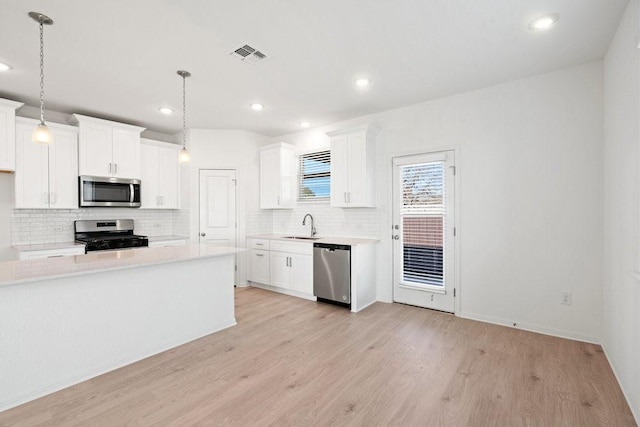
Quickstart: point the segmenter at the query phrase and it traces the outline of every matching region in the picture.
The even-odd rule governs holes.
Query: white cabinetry
[[[164,239],[160,240],[154,241],[149,241],[148,246],[149,247],[162,247],[177,246],[186,245],[187,243],[187,239]],[[154,238],[149,238],[152,239]]]
[[[269,259],[270,255],[269,248],[269,240],[263,239],[249,239],[248,246],[250,248],[248,266],[248,280],[252,282],[266,285],[270,285],[270,272]]]
[[[270,248],[270,285],[287,290],[297,292],[311,296],[313,295],[313,245],[310,243],[271,241]]]
[[[81,255],[85,254],[85,247],[80,245],[72,247],[57,249],[40,250],[26,251],[18,251],[18,259],[21,260],[37,259],[50,258],[57,258],[67,256]],[[47,123],[48,128],[50,123]]]
[[[277,143],[263,147],[260,152],[260,208],[265,209],[288,209],[293,208],[295,194],[294,175],[295,155],[293,146],[283,143]]]
[[[71,209],[78,208],[78,180],[77,129],[71,126],[52,123],[47,123],[52,135],[52,144],[40,144],[32,142],[32,134],[39,121],[25,118],[16,118],[16,170],[14,179],[15,189],[15,209],[28,208]]]
[[[79,126],[79,171],[80,175],[107,177],[132,178],[141,179],[140,154],[140,134],[145,128],[74,114],[70,122]]]
[[[144,139],[142,139],[141,152],[141,198],[141,208],[160,209],[179,209],[179,172],[178,151],[180,147],[174,144],[165,143]]]
[[[377,130],[369,127],[351,129],[328,133],[331,143],[331,206],[342,207],[376,207],[376,178]]]
[[[24,104],[0,98],[0,171],[14,171],[16,166],[15,151],[15,110]]]
[[[248,240],[248,246],[250,250],[249,258],[248,279],[254,285],[267,289],[303,298],[314,300],[313,291],[313,244],[308,242],[294,242],[278,240],[260,239],[253,238]]]

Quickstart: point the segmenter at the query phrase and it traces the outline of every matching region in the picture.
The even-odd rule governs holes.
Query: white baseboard
[[[537,325],[522,323],[518,323],[514,326],[514,322],[505,319],[465,312],[456,313],[456,316],[467,319],[520,329],[528,331],[556,337],[600,345],[601,341],[599,338],[578,334],[568,331],[544,327]]]
[[[312,301],[316,301],[318,299],[313,295],[302,292],[291,290],[269,285],[262,284],[258,283],[250,282],[250,286],[256,287],[262,289],[280,293],[283,294],[300,298]]]
[[[637,424],[640,424],[640,408],[636,408],[632,405],[632,401],[630,397],[626,391],[624,386],[620,379],[620,377],[616,368],[608,354],[607,349],[604,342],[601,346],[609,364],[620,387]]]

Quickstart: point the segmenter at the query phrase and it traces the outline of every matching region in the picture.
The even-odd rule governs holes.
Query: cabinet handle
[[[292,267],[292,257],[289,257],[289,267]]]
[[[46,257],[48,258],[55,258],[62,257],[65,255],[61,255],[62,254],[58,255],[52,255]]]
[[[163,196],[160,196],[160,205],[164,205],[164,201]]]
[[[289,257],[286,257],[286,265],[288,268],[289,264]]]
[[[118,164],[116,163],[114,164],[115,168],[115,172],[113,173],[117,174],[118,172]]]
[[[343,193],[344,197],[344,203],[347,203],[347,193],[345,192]]]
[[[262,246],[265,244],[261,243],[255,243],[256,246]]]
[[[156,196],[156,205],[160,205],[160,201],[159,200],[160,196]]]
[[[351,200],[350,193],[350,192],[346,193],[348,194],[348,203],[351,203],[351,201],[350,198]]]
[[[263,255],[265,254],[256,254],[256,256],[261,257],[265,256]]]
[[[277,205],[280,206],[280,196],[278,196],[277,199]]]
[[[112,163],[109,163],[109,173],[111,176],[112,172]]]

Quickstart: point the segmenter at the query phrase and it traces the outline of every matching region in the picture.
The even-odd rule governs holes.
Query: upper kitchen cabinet
[[[180,174],[179,157],[179,151],[181,147],[175,144],[166,143],[145,139],[141,139],[141,174],[142,186],[141,191],[142,203],[141,208],[154,209],[179,209],[179,178]]]
[[[342,207],[376,207],[376,182],[377,140],[378,130],[369,127],[356,128],[328,133],[331,145],[331,206]]]
[[[15,151],[15,111],[24,104],[17,102],[0,98],[0,171],[14,171],[16,166]]]
[[[80,175],[107,177],[130,178],[141,179],[140,150],[140,134],[145,128],[74,114],[70,122],[79,126],[79,171]]]
[[[20,117],[15,120],[16,144],[16,168],[14,180],[15,190],[15,209],[78,209],[78,167],[77,144],[77,131],[75,127],[48,122],[47,125],[52,135],[52,142],[48,144],[41,144],[32,142],[32,134],[39,121]]]
[[[263,147],[260,152],[260,208],[265,209],[289,209],[293,208],[294,202],[294,172],[295,158],[294,147],[288,144],[282,143],[277,143]]]

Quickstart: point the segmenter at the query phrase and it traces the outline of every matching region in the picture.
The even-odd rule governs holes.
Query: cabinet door
[[[275,209],[280,207],[280,181],[279,177],[280,163],[280,159],[279,150],[274,149],[272,150],[264,150],[260,152],[260,209]]]
[[[178,151],[171,148],[158,147],[158,154],[159,176],[158,175],[160,201],[161,203],[160,208],[167,209],[179,209],[179,172]]]
[[[331,137],[331,198],[330,202],[331,206],[342,207],[348,206],[347,199],[348,187],[349,159],[349,150],[347,136],[345,135]]]
[[[270,285],[288,289],[290,281],[290,268],[288,267],[289,261],[289,254],[280,252],[270,252]]]
[[[77,136],[76,132],[52,129],[53,138],[53,142],[49,147],[49,174],[50,208],[55,209],[77,209],[79,205],[78,196],[78,165]]]
[[[269,265],[270,261],[269,258],[269,251],[259,250],[253,250],[250,252],[249,273],[249,280],[253,282],[265,284],[269,284]]]
[[[141,208],[158,208],[160,200],[159,199],[160,195],[158,179],[160,174],[159,170],[158,153],[158,147],[145,144],[141,144]]]
[[[49,205],[48,200],[49,195],[48,180],[48,145],[40,144],[32,142],[32,133],[35,127],[28,125],[16,125],[16,168],[14,184],[15,186],[15,208],[19,209],[24,208],[48,208]]]
[[[347,168],[348,172],[348,179],[347,202],[350,207],[362,207],[367,206],[367,156],[366,135],[364,131],[360,131],[348,134],[348,164]]]
[[[292,150],[286,149],[279,149],[279,173],[278,177],[279,187],[279,208],[292,208],[296,197],[295,193],[294,176],[294,155]]]
[[[290,254],[290,288],[294,290],[312,295],[313,293],[313,259],[311,255],[302,255]]]
[[[84,123],[80,125],[79,142],[79,174],[93,176],[111,176],[113,171],[112,150],[112,127],[93,123]]]
[[[7,171],[11,171],[15,170],[16,164],[15,152],[16,146],[15,123],[15,107],[0,105],[0,170]]]
[[[139,179],[141,174],[140,155],[140,136],[139,132],[116,128],[113,128],[112,134],[113,152],[112,160],[114,165],[113,176],[123,178],[128,178]]]

